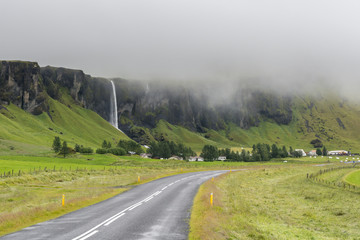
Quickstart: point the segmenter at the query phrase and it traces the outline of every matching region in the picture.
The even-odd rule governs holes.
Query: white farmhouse
[[[296,152],[300,152],[302,156],[302,157],[306,157],[306,152],[302,149],[295,149]]]
[[[348,151],[344,150],[332,150],[334,151],[330,151],[329,150],[328,155],[348,155]]]
[[[193,156],[189,158],[189,161],[204,161],[204,158],[199,156]]]

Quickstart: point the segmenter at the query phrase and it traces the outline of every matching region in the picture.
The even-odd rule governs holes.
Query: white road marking
[[[120,214],[121,214],[129,209],[130,208],[126,208],[126,209],[122,211],[107,219],[101,223],[84,233],[75,238],[71,239],[74,240],[82,240],[79,238],[81,238],[91,232],[104,224],[105,224],[109,221],[110,221],[114,218],[118,216]]]
[[[154,193],[148,197],[139,202],[135,204],[134,204],[118,213],[107,219],[101,223],[84,233],[72,239],[73,240],[84,240],[92,236],[98,232],[100,231],[95,229],[99,228],[102,224],[104,226],[108,226],[109,225],[121,217],[124,216],[126,211],[130,211],[143,204],[144,203],[149,201],[159,194],[164,190],[176,183],[182,180],[183,180],[200,175],[202,174],[199,174],[195,175],[189,176],[171,183],[166,186],[160,191],[158,191]]]
[[[152,195],[156,196],[158,195],[163,191],[158,191],[154,194]]]
[[[121,217],[125,215],[125,213],[123,213],[121,214],[110,221],[105,224],[104,225],[104,226],[108,226],[109,225],[113,222],[115,221]]]
[[[153,199],[153,196],[144,201],[145,202],[149,201],[149,200]]]
[[[143,202],[146,202],[154,197],[153,195],[150,196],[145,199],[141,201]]]
[[[98,232],[98,230],[96,230],[94,231],[80,239],[78,240],[84,240],[92,236]]]
[[[142,205],[144,203],[141,202],[137,204],[132,206],[133,207],[129,208],[129,212],[130,211],[136,208],[137,207]]]

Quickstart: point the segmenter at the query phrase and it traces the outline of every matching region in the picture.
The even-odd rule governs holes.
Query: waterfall
[[[118,128],[118,115],[117,106],[116,91],[115,86],[112,80],[109,81],[111,81],[112,89],[112,95],[110,97],[110,124],[114,126],[117,130]],[[119,130],[121,131],[120,128]]]
[[[147,83],[146,86],[145,93],[147,94],[150,90],[149,83]]]

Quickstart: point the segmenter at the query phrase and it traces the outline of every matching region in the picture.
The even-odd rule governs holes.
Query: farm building
[[[302,149],[295,149],[296,152],[300,152],[303,157],[306,157],[306,152]]]
[[[190,161],[204,161],[204,158],[199,156],[192,156],[194,157],[190,157],[189,160]]]
[[[309,150],[308,156],[317,156],[316,150],[311,150],[310,152]]]
[[[168,159],[175,160],[183,160],[183,158],[178,156],[174,156],[176,155],[173,156]]]
[[[329,150],[328,155],[348,155],[349,154],[348,151],[344,150],[332,150],[334,151],[330,151]]]
[[[142,153],[141,152],[140,157],[145,158],[151,158],[152,156],[152,154]]]

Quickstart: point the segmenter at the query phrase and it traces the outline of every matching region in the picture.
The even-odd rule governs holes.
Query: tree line
[[[143,150],[140,144],[130,140],[126,141],[127,140],[120,140],[114,148],[110,141],[104,140],[100,148],[96,149],[96,154],[104,154],[109,153],[120,156],[130,153],[142,154]],[[85,147],[76,143],[74,148],[69,147],[66,141],[61,142],[61,138],[56,136],[53,141],[52,147],[54,152],[64,156],[64,158],[69,154],[73,154],[77,152],[84,154],[91,154],[95,151],[90,147]]]
[[[115,147],[112,147],[111,142],[109,141],[104,140],[102,144],[102,147],[97,149],[96,152],[96,153],[101,154],[109,153],[120,156],[123,155],[125,155],[129,153],[139,154],[143,153],[143,149],[142,149],[141,145],[133,141],[129,140],[120,140]]]
[[[301,152],[293,150],[293,149],[290,145],[289,152],[286,146],[279,147],[275,144],[271,145],[262,143],[253,144],[251,152],[244,149],[241,152],[237,151],[236,152],[228,148],[223,149],[219,149],[215,146],[211,145],[205,145],[202,150],[200,156],[204,158],[205,161],[211,161],[218,160],[219,156],[225,156],[228,162],[229,161],[255,162],[260,161],[269,161],[274,158],[285,158],[290,156],[297,158],[302,157]]]
[[[170,157],[175,155],[184,158],[182,159],[186,159],[197,154],[189,147],[187,147],[182,144],[181,143],[177,144],[172,141],[171,142],[167,141],[162,141],[158,142],[151,142],[150,147],[147,151],[147,153],[152,154],[152,158],[166,158],[164,159],[170,158]]]

